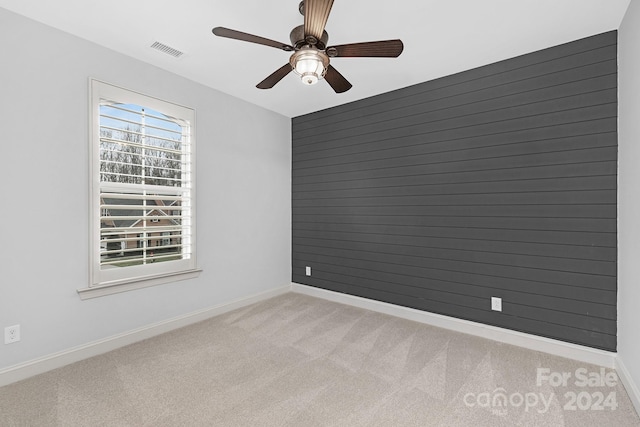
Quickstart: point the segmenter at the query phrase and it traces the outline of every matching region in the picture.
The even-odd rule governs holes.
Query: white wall
[[[2,201],[0,211],[0,328],[20,323],[23,341],[9,345],[0,344],[0,369],[230,301],[290,284],[290,186],[291,136],[289,119],[141,62],[22,17],[0,8],[0,39],[3,45],[0,66],[0,173]],[[88,81],[91,77],[197,109],[197,190],[198,262],[203,271],[200,278],[83,301],[75,291],[88,285],[89,178],[88,173]]]
[[[627,390],[636,397],[635,403],[640,412],[640,395],[638,391],[640,384],[640,49],[640,2],[632,0],[619,30],[619,174],[618,271],[618,347],[619,360],[633,382],[632,387],[636,390]]]

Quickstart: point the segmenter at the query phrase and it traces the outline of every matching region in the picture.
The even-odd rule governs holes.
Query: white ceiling
[[[212,27],[221,26],[288,43],[290,30],[304,21],[298,10],[299,0],[120,0],[98,1],[76,0],[0,0],[0,7],[7,9],[175,73],[289,117],[293,117],[455,73],[610,30],[618,29],[630,0],[408,0],[402,1],[362,0],[335,0],[326,28],[329,35],[329,45],[400,38],[405,44],[404,53],[398,58],[334,58],[331,64],[353,84],[351,91],[336,95],[325,81],[307,88],[291,73],[271,90],[258,90],[255,85],[287,62],[290,54],[274,48],[213,36]],[[149,48],[156,40],[186,53],[177,59]]]

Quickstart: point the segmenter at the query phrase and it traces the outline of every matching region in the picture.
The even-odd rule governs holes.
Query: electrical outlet
[[[491,297],[491,309],[494,311],[502,311],[502,299],[498,297]]]
[[[7,344],[14,343],[20,341],[20,325],[15,325],[11,326],[5,327],[5,336],[4,343]]]
[[[310,276],[312,275],[311,271],[311,267],[310,266],[306,266],[305,268],[306,276]]]

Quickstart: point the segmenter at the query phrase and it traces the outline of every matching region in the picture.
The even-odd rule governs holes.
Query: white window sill
[[[83,301],[84,300],[143,288],[173,282],[195,278],[199,276],[202,271],[201,269],[195,269],[172,274],[167,274],[160,276],[154,276],[146,277],[106,284],[93,286],[76,290]]]

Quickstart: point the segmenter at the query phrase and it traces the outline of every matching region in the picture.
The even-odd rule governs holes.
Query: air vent
[[[159,51],[167,54],[177,58],[184,54],[180,51],[164,44],[156,41],[150,47]]]

